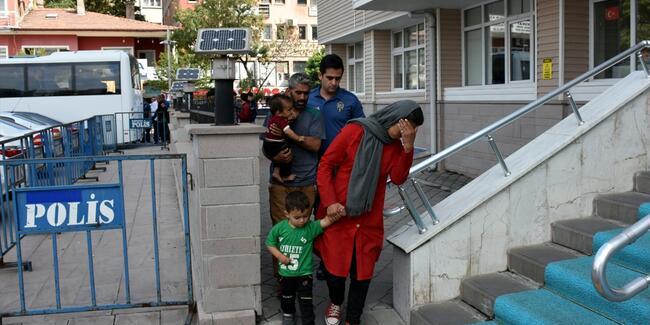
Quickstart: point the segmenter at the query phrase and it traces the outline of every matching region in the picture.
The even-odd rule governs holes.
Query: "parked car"
[[[54,126],[64,124],[59,121],[45,116],[37,113],[27,112],[10,112],[6,111],[4,112],[0,112],[0,119],[7,120],[14,123],[22,125],[33,130],[38,130]]]

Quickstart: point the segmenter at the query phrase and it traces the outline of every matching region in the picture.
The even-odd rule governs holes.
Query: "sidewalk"
[[[149,161],[125,161],[123,166],[125,207],[126,212],[131,299],[132,303],[156,301],[156,296],[150,170]],[[163,300],[187,300],[187,291],[185,261],[185,249],[182,219],[177,199],[171,160],[155,161],[156,201],[159,240],[161,288]],[[124,262],[122,255],[122,230],[92,231],[96,293],[98,304],[125,303]],[[57,234],[60,273],[61,301],[62,306],[91,305],[85,231]],[[108,311],[49,316],[36,316],[28,318],[6,318],[1,321],[5,324],[114,324],[181,324],[187,313],[187,307],[149,310],[143,309],[115,312]],[[22,239],[23,260],[33,263],[33,272],[24,272],[27,309],[55,307],[51,235],[33,235]],[[13,269],[0,269],[0,311],[19,311],[19,301],[17,271]],[[118,182],[117,162],[111,162],[107,166],[107,172],[91,171],[88,176],[98,176],[101,183]],[[124,154],[161,154],[159,146],[127,150]],[[4,259],[9,262],[16,260],[15,249]]]
[[[272,226],[269,213],[268,178],[270,161],[260,154],[260,193],[261,221],[262,295],[263,315],[259,323],[266,325],[280,325],[282,317],[279,300],[276,295],[276,281],[273,275],[272,259],[264,244],[267,236]],[[374,274],[367,297],[363,323],[368,325],[381,324],[391,325],[400,322],[392,308],[393,295],[393,273],[392,260],[393,246],[384,240],[384,248],[376,265]],[[436,204],[467,183],[472,180],[466,176],[447,172],[429,172],[425,171],[418,176],[428,184],[428,186],[422,186],[432,204]],[[324,312],[329,303],[328,290],[325,281],[314,280],[314,286],[313,290],[316,319],[316,324],[324,324]],[[385,234],[389,234],[412,220],[406,211],[399,214],[399,215],[384,219]],[[386,193],[385,207],[393,207],[402,204],[395,186],[391,186]],[[314,260],[315,265],[321,263],[316,256]],[[418,201],[418,211],[424,211]],[[411,187],[407,185],[407,191],[414,192]]]

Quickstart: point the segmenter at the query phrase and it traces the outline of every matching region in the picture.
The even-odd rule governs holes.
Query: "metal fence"
[[[23,240],[40,237],[38,247],[48,246],[45,252],[51,248],[51,259],[46,262],[41,250],[35,253],[42,258],[33,262],[34,272],[24,272],[24,268],[18,268],[17,276],[18,292],[14,309],[0,311],[0,317],[6,317],[143,307],[193,305],[187,179],[187,173],[182,172],[183,204],[178,207],[180,213],[164,213],[161,204],[171,201],[156,197],[158,193],[165,194],[169,184],[157,184],[155,173],[170,169],[155,164],[173,160],[180,161],[182,170],[187,171],[186,155],[139,155],[28,159],[11,159],[3,162],[8,180],[13,222],[16,232],[15,252],[17,264],[22,265],[24,261]],[[93,184],[82,183],[46,185],[28,180],[38,180],[45,165],[63,169],[70,166],[82,166],[99,162],[108,163],[114,168],[112,176]],[[143,200],[151,203],[148,209],[139,201],[125,201],[125,197],[135,197],[134,193],[141,193],[141,181],[132,182],[130,187],[123,171],[142,168],[144,174],[148,174],[149,197]],[[31,273],[37,273],[32,281],[54,284],[49,299],[39,304],[43,289],[34,290],[27,283]],[[161,260],[167,261],[169,270],[175,270],[176,279],[162,281]],[[165,244],[161,247],[159,229],[165,229]],[[66,247],[74,253],[69,254],[60,243],[74,241]],[[100,294],[99,289],[108,286],[116,288]],[[149,239],[144,238],[142,226],[146,226]],[[20,177],[27,178],[27,182],[16,182]],[[96,275],[99,270],[104,277],[98,280]],[[130,236],[136,227],[139,232],[134,236]],[[154,284],[142,287],[147,281]],[[160,214],[164,214],[165,220],[160,220]],[[180,235],[175,223],[182,229]],[[131,254],[135,254],[135,259],[130,261]],[[78,294],[86,289],[88,294]]]
[[[0,196],[0,268],[17,266],[16,262],[6,262],[3,257],[15,246],[20,236],[16,233],[15,215],[11,205],[13,201],[13,189],[26,186],[43,186],[70,185],[81,179],[85,179],[88,171],[95,168],[95,161],[79,161],[64,163],[45,162],[26,165],[14,165],[8,163],[20,159],[40,159],[60,157],[74,157],[103,155],[105,149],[104,144],[102,117],[94,117],[89,119],[52,127],[42,130],[29,133],[22,136],[0,141],[0,185],[2,192]],[[30,262],[22,264],[26,269],[30,269]]]

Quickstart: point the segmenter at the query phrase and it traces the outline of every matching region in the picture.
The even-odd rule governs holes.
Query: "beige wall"
[[[461,35],[461,10],[441,9],[438,15],[438,39],[439,47],[438,52],[440,56],[439,60],[439,71],[440,89],[447,87],[457,87],[462,86],[462,58]],[[439,93],[438,97],[442,97],[442,93]]]
[[[537,12],[536,26],[537,42],[537,66],[536,70],[537,80],[537,87],[538,97],[551,91],[559,86],[559,27],[560,19],[559,0],[539,0],[536,2]],[[553,71],[552,80],[542,80],[542,63],[545,58],[552,58],[553,66]]]
[[[449,147],[501,118],[524,106],[528,102],[519,102],[517,103],[445,103],[441,104],[442,142],[443,148]],[[563,106],[558,103],[544,105],[545,106],[495,133],[493,136],[500,150],[505,158],[542,133],[560,121],[563,117]],[[443,165],[445,169],[455,171],[470,176],[477,176],[496,164],[496,158],[487,141],[481,141],[460,152],[444,161]]]
[[[589,66],[589,0],[566,0],[564,5],[565,11],[564,16],[568,18],[564,21],[565,30],[564,47],[564,83],[568,82],[588,70]]]
[[[360,33],[371,28],[375,24],[405,15],[405,12],[385,11],[372,11],[356,10],[352,9],[352,0],[327,0],[318,2],[319,40],[321,44],[330,42],[338,38],[355,33]],[[358,40],[362,40],[360,36]]]
[[[326,53],[331,54],[335,54],[341,57],[344,61],[344,67],[345,65],[346,51],[347,49],[345,44],[328,44],[326,47]],[[340,87],[345,88],[347,88],[347,79],[344,72],[344,75],[341,81],[340,86]]]

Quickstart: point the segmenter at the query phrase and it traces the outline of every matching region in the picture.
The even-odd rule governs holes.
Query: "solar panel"
[[[194,81],[199,79],[200,69],[196,68],[180,68],[177,70],[177,74],[175,79],[180,81],[184,80],[189,81]]]
[[[195,52],[199,53],[224,54],[245,54],[250,52],[250,28],[216,28],[214,29],[200,29],[198,32]]]
[[[182,92],[186,83],[188,82],[184,81],[173,81],[172,84],[171,91],[174,92]]]

